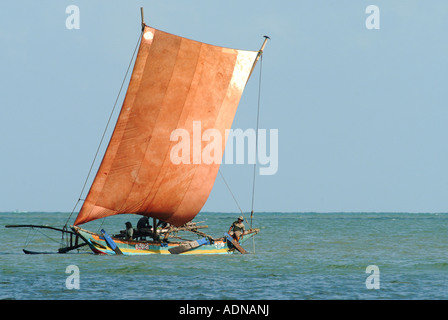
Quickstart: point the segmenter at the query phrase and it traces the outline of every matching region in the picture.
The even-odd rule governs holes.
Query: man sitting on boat
[[[132,226],[131,221],[130,223],[129,221],[125,223],[126,229],[127,230],[120,230],[120,232],[119,234],[115,234],[114,237],[119,238],[123,238],[127,240],[132,240],[136,237],[136,233]]]
[[[141,230],[152,231],[152,227],[149,223],[149,218],[147,216],[143,216],[142,219],[141,217],[137,223],[137,230]]]
[[[243,236],[245,232],[245,226],[243,222],[244,219],[243,216],[239,216],[237,221],[234,221],[232,225],[230,227],[228,233],[231,236],[237,241],[239,241]]]
[[[152,227],[149,223],[149,218],[146,216],[142,216],[137,223],[137,232],[140,237],[140,240],[146,239],[146,236],[150,236],[153,237],[153,231]]]
[[[125,223],[126,227],[125,236],[126,240],[132,240],[134,235],[134,230],[132,226],[131,222],[127,222]]]

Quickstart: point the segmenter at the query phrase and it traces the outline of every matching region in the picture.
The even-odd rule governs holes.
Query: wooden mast
[[[141,13],[141,17],[142,31],[144,30],[145,25],[144,18],[144,14],[143,7],[140,8]]]

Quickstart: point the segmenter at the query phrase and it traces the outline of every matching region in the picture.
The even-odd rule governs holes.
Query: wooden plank
[[[172,254],[179,254],[193,249],[205,244],[209,244],[210,242],[205,238],[203,238],[198,240],[187,242],[186,243],[173,248],[168,249],[168,251]]]
[[[248,254],[248,252],[242,247],[239,244],[234,238],[227,233],[225,233],[225,235],[228,241],[232,243],[232,244],[237,250],[243,254]]]
[[[168,251],[172,254],[179,254],[193,249],[199,246],[199,244],[195,241],[191,241],[173,248],[168,249]]]
[[[107,233],[103,228],[101,231],[105,240],[108,245],[117,255],[121,255],[123,254],[119,248],[115,243],[113,240]]]

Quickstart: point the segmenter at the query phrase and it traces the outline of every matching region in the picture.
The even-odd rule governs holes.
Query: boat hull
[[[185,244],[185,242],[166,243],[162,242],[150,241],[126,240],[112,237],[112,239],[123,255],[139,255],[162,254],[171,254],[170,249],[176,248]],[[90,248],[95,254],[116,255],[117,253],[108,244],[103,236],[103,235],[91,232],[75,226],[72,226],[72,230],[81,236],[82,239],[88,244]],[[219,239],[206,244],[204,244],[186,251],[179,253],[184,255],[223,254],[232,254],[238,252],[224,239]]]

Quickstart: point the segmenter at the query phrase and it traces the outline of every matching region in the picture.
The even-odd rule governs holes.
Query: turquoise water
[[[69,214],[61,213],[0,213],[0,299],[65,299],[131,299],[220,300],[225,299],[250,300],[353,299],[448,299],[448,214],[412,213],[260,213],[255,216],[254,225],[262,230],[254,242],[249,241],[244,245],[251,255],[197,256],[97,256],[85,251],[70,254],[24,255],[22,248],[44,251],[57,250],[60,237],[58,233],[45,231],[45,235],[28,229],[5,229],[4,224],[45,224],[59,227],[65,224]],[[207,233],[216,236],[222,236],[238,214],[200,213],[195,220],[209,226]],[[123,228],[126,221],[137,222],[138,216],[117,216],[106,220],[102,226],[111,234]],[[366,273],[366,268],[371,265],[377,266],[379,271],[379,289],[367,289],[366,281],[370,274]],[[71,274],[66,272],[66,268],[71,265],[77,266],[79,270],[79,289],[68,289],[65,282]],[[87,229],[96,231],[101,221],[83,225]]]

